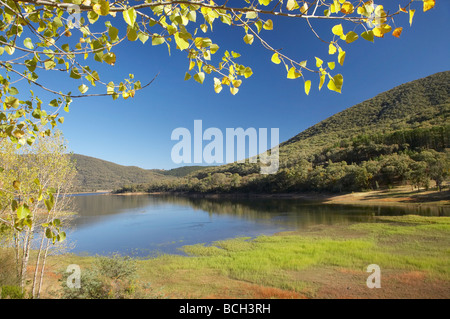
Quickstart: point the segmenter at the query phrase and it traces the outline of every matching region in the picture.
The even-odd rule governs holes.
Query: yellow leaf
[[[329,69],[330,68],[332,71],[335,67],[335,62],[328,62],[327,64]]]
[[[399,4],[399,11],[406,13],[409,12],[404,8],[402,8]]]
[[[244,37],[244,42],[250,45],[252,44],[254,40],[254,36],[251,34],[246,34]]]
[[[357,13],[361,15],[365,15],[366,13],[365,7],[361,6],[357,8]]]
[[[274,53],[272,56],[271,61],[276,64],[282,63],[281,62],[281,60],[279,58],[278,53]]]
[[[307,80],[304,84],[304,85],[305,92],[308,96],[310,91],[311,85],[311,81],[309,80]]]
[[[222,89],[221,81],[218,78],[214,78],[214,89],[216,93],[220,93],[220,92]]]
[[[342,13],[346,14],[350,14],[354,12],[354,8],[352,4],[353,3],[351,3],[347,1],[346,1],[342,4],[341,11]]]
[[[273,30],[273,21],[269,19],[270,20],[268,20],[264,23],[263,28],[266,30]]]
[[[340,74],[338,74],[332,78],[330,78],[330,80],[327,86],[328,88],[329,89],[336,92],[341,93],[341,91],[343,84],[343,76]]]
[[[242,85],[242,80],[233,80],[232,82],[233,86],[237,88],[240,87],[241,83]]]
[[[397,37],[398,38],[399,38],[402,32],[403,27],[402,29],[402,27],[400,27],[396,28],[393,32],[393,36]]]
[[[230,87],[230,91],[232,95],[234,95],[238,93],[239,89],[234,87]]]
[[[223,77],[221,83],[225,85],[230,85],[230,83],[231,83],[229,78],[227,77]]]
[[[424,0],[423,7],[423,12],[425,12],[431,9],[435,6],[435,0]]]
[[[381,38],[385,36],[383,35],[391,31],[392,27],[391,26],[386,24],[383,24],[378,27],[374,28],[373,31],[374,36]]]
[[[339,48],[338,62],[342,65],[343,65],[345,58],[346,52],[340,49]]]
[[[327,74],[323,72],[320,77],[319,89],[320,91],[324,83],[326,75]]]
[[[93,8],[94,12],[98,14],[99,15],[105,16],[109,14],[110,9],[110,5],[108,1],[102,0],[100,0],[99,3],[94,5]]]
[[[289,79],[295,79],[301,76],[302,74],[296,71],[295,67],[291,67],[288,72],[287,77]]]
[[[306,14],[308,10],[308,4],[305,2],[300,9],[300,11],[302,14]]]
[[[299,8],[299,6],[296,0],[288,0],[287,4],[286,5],[287,10],[291,11]]]
[[[340,36],[344,35],[343,31],[342,24],[338,24],[340,25],[335,25],[332,29],[332,33],[338,36]]]
[[[320,68],[322,66],[323,62],[324,61],[319,58],[315,57],[316,61],[316,67]]]
[[[415,9],[410,9],[409,14],[409,21],[411,27],[413,19],[413,18],[415,11]]]
[[[20,186],[20,182],[16,180],[13,182],[13,187],[17,190],[19,190]]]
[[[337,50],[334,44],[332,43],[330,43],[329,46],[329,54],[332,55],[336,53],[337,51]]]

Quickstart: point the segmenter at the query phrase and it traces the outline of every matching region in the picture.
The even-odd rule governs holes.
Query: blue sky
[[[241,41],[245,34],[242,29],[228,27],[217,23],[213,33],[207,33],[220,48],[216,55],[221,57],[225,50],[233,50],[243,55],[235,61],[253,68],[253,76],[243,82],[238,95],[232,96],[226,86],[219,95],[213,91],[213,76],[207,76],[203,86],[192,80],[184,82],[184,75],[188,67],[186,53],[173,49],[170,57],[165,45],[151,47],[151,40],[145,44],[127,42],[115,51],[117,58],[115,66],[95,63],[94,67],[98,70],[103,81],[119,80],[132,73],[144,83],[150,80],[159,72],[159,76],[151,86],[141,91],[132,99],[114,101],[109,97],[97,97],[74,100],[63,124],[59,126],[68,141],[71,151],[125,165],[133,165],[145,168],[157,168],[168,169],[180,166],[171,161],[171,149],[176,142],[169,138],[176,127],[185,127],[193,131],[194,120],[202,119],[204,128],[216,127],[224,131],[229,127],[279,128],[280,142],[287,140],[303,130],[336,113],[403,83],[450,69],[450,47],[448,22],[450,9],[450,1],[438,0],[435,8],[425,13],[421,10],[421,2],[416,4],[417,10],[412,27],[408,27],[408,14],[404,14],[395,21],[404,27],[401,37],[397,39],[389,34],[373,43],[360,39],[344,47],[347,53],[344,67],[337,64],[336,73],[343,73],[344,83],[342,94],[329,91],[326,86],[319,92],[317,88],[319,80],[315,74],[305,74],[313,83],[310,95],[305,96],[302,79],[292,80],[286,79],[285,67],[270,62],[271,54],[256,41],[250,46]],[[313,35],[304,22],[291,19],[274,19],[274,31],[266,31],[261,33],[274,48],[283,48],[283,52],[299,61],[306,60],[313,65],[315,55],[327,61],[335,61],[335,57],[328,56],[328,47]],[[45,76],[45,80],[49,87],[76,90],[76,86],[62,78]],[[330,39],[332,24],[326,21],[313,21],[313,26],[326,39]],[[380,0],[378,4],[387,3]]]

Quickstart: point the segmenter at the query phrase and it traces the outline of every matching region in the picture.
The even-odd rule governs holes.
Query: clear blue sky
[[[167,48],[164,44],[153,48],[150,41],[143,45],[138,40],[135,44],[127,42],[116,51],[117,61],[114,67],[103,64],[94,63],[103,81],[119,80],[131,72],[144,83],[150,80],[159,72],[159,76],[151,86],[140,92],[132,99],[114,101],[109,97],[97,97],[74,100],[69,114],[65,114],[65,123],[59,126],[68,140],[70,149],[74,152],[103,159],[124,165],[134,165],[144,168],[159,168],[168,169],[179,166],[171,161],[171,149],[176,142],[170,139],[172,129],[183,127],[193,130],[194,119],[202,119],[204,128],[217,127],[224,131],[228,127],[279,128],[281,143],[318,122],[344,109],[403,83],[450,69],[450,45],[448,21],[450,17],[450,0],[438,0],[435,8],[425,13],[421,10],[421,2],[416,4],[417,10],[412,27],[408,25],[408,15],[404,14],[396,20],[405,28],[399,39],[387,34],[384,39],[376,38],[374,44],[361,39],[344,47],[347,52],[344,66],[337,65],[336,71],[344,75],[343,94],[328,91],[326,84],[320,93],[317,88],[319,80],[315,74],[305,74],[313,83],[310,95],[305,96],[302,79],[292,80],[287,79],[284,67],[270,62],[271,53],[263,48],[256,40],[251,47],[242,41],[245,32],[241,29],[230,28],[218,23],[210,37],[221,47],[216,56],[222,56],[225,50],[233,50],[243,55],[236,62],[252,67],[254,75],[244,81],[237,95],[232,96],[226,86],[219,95],[213,92],[213,76],[207,77],[203,86],[192,80],[185,82],[184,75],[188,67],[186,53],[172,48],[172,55],[168,56]],[[328,46],[314,37],[304,22],[291,19],[274,19],[274,31],[266,31],[261,34],[274,48],[283,48],[283,52],[299,61],[306,60],[313,65],[315,55],[331,62],[335,57],[328,56]],[[46,77],[47,84],[53,88],[78,90],[69,81]],[[317,31],[327,39],[331,38],[331,23],[322,21],[312,21]],[[387,1],[378,0],[377,4],[383,4]]]

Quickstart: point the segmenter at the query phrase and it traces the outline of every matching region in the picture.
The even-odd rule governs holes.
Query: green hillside
[[[114,163],[91,157],[77,154],[70,155],[76,166],[77,174],[75,190],[82,191],[110,190],[129,185],[147,183],[165,179],[171,179],[171,177],[158,173],[153,170],[147,170],[134,166],[123,166]]]
[[[72,160],[75,164],[77,172],[75,191],[82,191],[112,190],[122,187],[128,187],[133,190],[135,185],[162,182],[168,182],[179,177],[183,177],[205,168],[202,166],[186,166],[168,170],[152,169],[148,170],[133,166],[124,166],[96,158],[73,153],[71,156]]]
[[[197,192],[274,192],[297,191],[348,191],[370,189],[408,183],[418,187],[429,187],[433,182],[440,186],[444,185],[449,173],[450,123],[448,119],[450,111],[450,71],[439,73],[401,85],[338,113],[309,128],[280,145],[280,169],[277,174],[267,175],[259,175],[259,164],[241,164],[235,163],[202,169],[169,183],[151,183],[141,186],[141,190],[153,191],[160,190],[192,191]]]

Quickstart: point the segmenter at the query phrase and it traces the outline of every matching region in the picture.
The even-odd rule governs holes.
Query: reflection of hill
[[[99,221],[107,216],[121,213],[127,211],[141,208],[145,211],[168,205],[166,213],[170,214],[171,206],[177,206],[190,207],[195,210],[200,210],[206,212],[210,215],[224,215],[237,217],[247,220],[263,221],[300,226],[304,226],[316,224],[329,224],[365,221],[371,220],[373,216],[386,215],[416,214],[423,215],[450,215],[450,210],[436,207],[387,207],[339,205],[328,205],[312,204],[296,199],[228,199],[194,198],[169,195],[132,195],[128,196],[112,195],[93,195],[75,197],[75,211],[79,212],[80,217],[89,218],[89,223]],[[78,226],[84,223],[83,219],[78,221]]]
[[[185,206],[190,205],[193,209],[205,211],[210,214],[238,216],[244,219],[253,220],[262,220],[264,219],[299,225],[347,223],[345,222],[367,221],[373,216],[414,214],[430,216],[450,215],[450,208],[445,210],[441,207],[388,207],[341,205],[330,205],[312,204],[296,199],[221,199],[180,197],[168,195],[160,195],[153,197],[167,203],[175,204]]]

